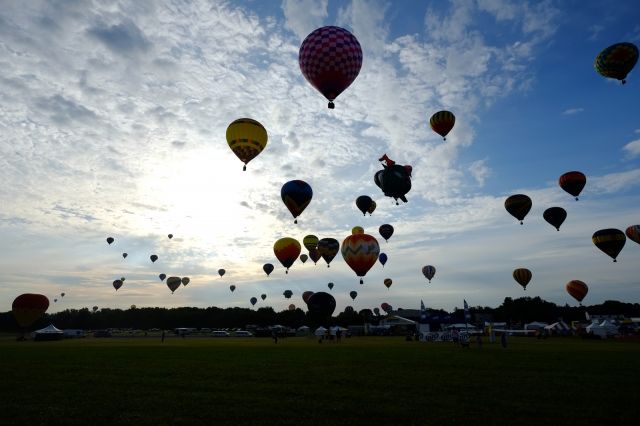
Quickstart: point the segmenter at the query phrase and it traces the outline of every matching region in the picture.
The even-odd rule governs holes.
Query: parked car
[[[235,331],[233,335],[235,337],[254,337],[253,333],[243,330],[237,330],[239,331]]]
[[[230,337],[230,334],[226,331],[219,330],[217,331],[213,331],[211,334],[212,337]]]

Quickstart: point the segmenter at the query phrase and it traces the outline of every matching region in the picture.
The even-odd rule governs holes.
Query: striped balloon
[[[229,146],[234,153],[244,164],[243,170],[246,170],[246,164],[262,152],[266,145],[268,140],[267,132],[263,125],[255,120],[247,118],[242,118],[234,121],[228,126],[226,133],[226,138]]]
[[[422,268],[422,272],[424,276],[428,279],[429,283],[430,283],[436,272],[436,270],[434,266],[430,265],[427,265]]]
[[[360,284],[364,284],[362,279],[371,268],[377,262],[380,251],[379,245],[377,241],[372,235],[364,234],[353,234],[345,238],[342,244],[341,251],[343,257],[345,261],[354,272],[360,277]]]
[[[447,134],[451,131],[455,124],[455,115],[449,111],[443,110],[437,112],[431,116],[430,121],[430,125],[433,131],[434,131],[443,137],[445,141]]]
[[[324,259],[327,264],[328,268],[331,262],[340,250],[340,244],[336,239],[332,238],[323,238],[318,241],[318,247],[317,251],[320,256]]]
[[[388,290],[391,287],[392,283],[392,279],[388,278],[387,278],[385,279],[384,280],[384,284],[387,288]]]
[[[570,171],[560,176],[559,181],[559,186],[565,191],[574,196],[577,202],[580,193],[586,184],[586,176],[582,172],[576,171]]]
[[[302,73],[309,83],[329,100],[328,108],[334,108],[333,100],[349,87],[358,75],[361,68],[363,55],[361,47],[355,36],[345,29],[335,26],[325,26],[315,30],[306,37],[299,50],[299,65]]]
[[[310,251],[314,249],[317,249],[318,243],[319,240],[317,236],[313,235],[309,234],[311,235],[306,235],[303,239],[303,244],[308,251]]]
[[[592,238],[593,243],[603,252],[613,258],[613,262],[617,262],[616,258],[626,243],[625,233],[617,229],[610,228],[596,231],[593,235]]]
[[[513,271],[513,277],[523,288],[525,290],[532,277],[532,273],[529,269],[525,268],[518,268]]]
[[[596,71],[604,77],[621,80],[622,84],[626,83],[625,79],[627,75],[634,67],[638,60],[639,53],[638,48],[632,43],[625,42],[612,45],[603,50],[597,57],[594,64]]]
[[[639,244],[640,244],[640,225],[632,225],[627,228],[625,232],[626,236],[633,241]]]
[[[288,270],[292,265],[298,258],[300,254],[301,250],[301,246],[298,241],[293,238],[286,237],[280,239],[275,242],[273,248],[275,256],[286,269],[285,273],[288,273]]]
[[[588,293],[588,288],[587,284],[582,281],[578,280],[570,280],[566,285],[566,291],[573,297],[581,304],[581,302]]]

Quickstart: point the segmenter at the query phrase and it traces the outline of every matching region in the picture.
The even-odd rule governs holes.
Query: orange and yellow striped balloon
[[[443,137],[445,141],[447,134],[451,131],[454,126],[455,122],[455,117],[453,113],[449,111],[443,110],[437,112],[431,116],[430,121],[430,125],[433,131],[434,131]]]

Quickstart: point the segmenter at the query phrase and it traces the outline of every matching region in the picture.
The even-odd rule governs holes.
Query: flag
[[[469,322],[471,318],[468,305],[465,299],[464,302],[464,313],[465,321],[468,322]]]
[[[422,324],[424,324],[428,323],[428,314],[425,306],[422,300],[421,299],[420,316],[420,321],[418,321]]]

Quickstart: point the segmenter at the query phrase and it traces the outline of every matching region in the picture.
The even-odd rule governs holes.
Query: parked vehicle
[[[233,333],[233,337],[254,337],[253,333],[243,330],[238,330]]]
[[[230,337],[230,335],[227,331],[217,330],[218,331],[213,331],[211,334],[212,337]]]

